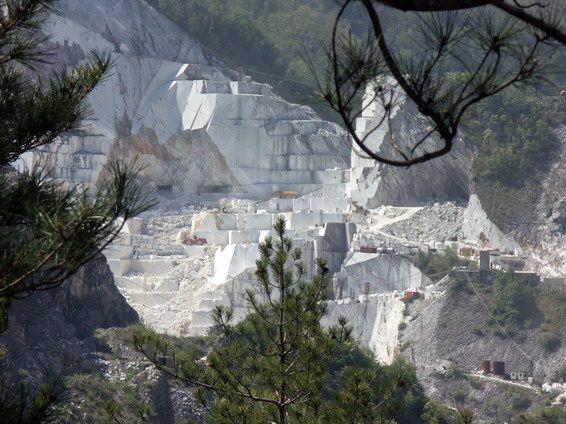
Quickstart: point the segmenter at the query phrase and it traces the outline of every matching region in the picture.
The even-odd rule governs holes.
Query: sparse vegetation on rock
[[[520,327],[530,318],[536,315],[536,289],[527,283],[522,281],[514,275],[513,271],[505,271],[503,272],[496,272],[493,277],[492,288],[493,314],[495,319],[504,329],[508,334],[515,334]],[[498,330],[497,324],[490,322],[494,329]]]
[[[468,264],[468,261],[459,258],[456,250],[447,247],[440,251],[424,251],[419,249],[415,258],[415,265],[424,273],[429,276],[434,281],[438,281],[445,277],[455,266],[460,266]]]

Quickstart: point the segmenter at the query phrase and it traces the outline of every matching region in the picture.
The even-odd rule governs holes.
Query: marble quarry
[[[72,64],[85,59],[93,49],[111,53],[115,64],[107,79],[87,98],[93,114],[83,126],[87,135],[67,135],[55,144],[38,150],[24,162],[42,161],[52,172],[52,176],[71,182],[96,185],[105,177],[105,168],[113,159],[128,160],[137,159],[148,187],[160,194],[192,195],[222,193],[263,199],[280,190],[304,194],[323,189],[327,185],[344,184],[348,175],[343,170],[349,168],[349,149],[346,134],[338,125],[321,120],[311,108],[287,102],[275,94],[270,86],[256,82],[227,68],[214,59],[205,56],[200,46],[142,0],[64,0],[59,3],[61,14],[52,16],[45,30],[52,35],[50,42],[62,64]]]
[[[417,216],[414,209],[388,207],[387,214],[382,209],[371,212],[366,220],[354,222],[350,213],[331,213],[320,210],[307,212],[302,210],[280,213],[258,209],[253,213],[248,202],[240,201],[220,210],[207,205],[181,211],[156,211],[141,222],[136,221],[127,226],[122,237],[106,252],[118,286],[146,323],[161,331],[185,335],[205,335],[212,324],[211,310],[219,304],[232,306],[236,320],[242,319],[247,312],[246,291],[257,289],[254,273],[259,244],[266,236],[273,235],[272,226],[277,216],[284,216],[288,226],[288,234],[303,251],[306,270],[313,271],[316,257],[324,257],[330,260],[328,314],[323,321],[323,325],[332,325],[340,315],[347,318],[357,339],[374,350],[381,360],[390,361],[396,353],[398,328],[404,319],[404,293],[408,290],[428,296],[433,282],[419,270],[403,252],[403,243],[375,252],[362,252],[360,243],[367,243],[369,234],[379,242],[387,235],[388,227]],[[183,243],[187,235],[207,240],[204,245],[188,245]],[[160,231],[149,231],[158,224]],[[378,233],[374,232],[376,227],[382,230]]]
[[[188,246],[177,239],[174,243],[163,241],[164,234],[131,234],[128,226],[121,237],[106,252],[110,266],[115,276],[118,285],[144,318],[144,308],[159,308],[168,303],[170,297],[177,297],[183,289],[184,267],[192,267],[199,258],[208,263],[208,273],[199,277],[203,280],[198,292],[186,293],[194,299],[194,308],[183,305],[188,334],[201,334],[207,331],[211,323],[209,314],[216,303],[221,302],[229,304],[243,316],[247,306],[244,298],[246,289],[253,287],[255,263],[259,256],[258,245],[266,237],[273,234],[272,225],[278,214],[265,212],[255,213],[220,213],[191,211],[191,229],[184,229],[179,232],[188,231],[192,237],[199,237],[206,240],[206,245]],[[302,212],[281,214],[288,223],[288,234],[303,251],[303,260],[309,273],[314,269],[315,258],[322,257],[330,259],[330,270],[337,271],[350,250],[352,240],[356,230],[355,224],[348,222],[343,214],[317,212]],[[159,215],[152,220],[160,220]],[[133,226],[140,227],[137,221]]]
[[[259,243],[271,234],[275,217],[283,216],[295,245],[303,249],[307,271],[312,272],[316,258],[328,258],[330,270],[328,312],[322,324],[333,325],[340,315],[347,318],[357,339],[374,350],[381,361],[391,361],[398,350],[398,329],[404,318],[404,290],[430,294],[432,282],[412,264],[409,254],[417,249],[441,248],[453,242],[437,236],[445,218],[424,205],[447,197],[468,200],[469,153],[459,141],[452,156],[406,170],[387,168],[354,153],[344,130],[335,124],[321,120],[310,108],[286,102],[266,84],[257,83],[204,54],[199,45],[141,0],[60,0],[61,14],[52,17],[47,29],[53,36],[50,42],[65,65],[84,59],[92,48],[111,52],[115,64],[112,74],[87,98],[94,114],[84,125],[89,135],[70,135],[26,158],[26,162],[40,161],[52,169],[52,176],[76,184],[97,185],[105,175],[105,166],[111,161],[137,158],[144,167],[140,178],[146,188],[153,191],[162,204],[126,225],[121,236],[105,253],[119,288],[146,324],[160,331],[178,335],[204,335],[212,325],[211,310],[219,304],[232,306],[237,320],[247,314],[246,290],[256,287],[254,272]],[[450,231],[458,234],[460,243],[478,246],[482,231],[496,248],[513,249],[512,241],[503,238],[482,213],[481,206],[473,197],[468,212],[452,203],[443,206],[452,218]],[[409,102],[399,97],[390,120],[367,140],[373,148],[388,151],[392,136],[409,139],[427,125]],[[370,131],[382,113],[369,87],[363,104],[368,106],[356,125],[360,134]],[[419,240],[410,239],[402,225],[421,227]]]

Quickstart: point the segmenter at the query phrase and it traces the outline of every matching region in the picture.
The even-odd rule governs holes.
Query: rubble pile
[[[432,241],[437,242],[443,242],[453,240],[457,240],[460,235],[465,208],[458,206],[451,202],[442,204],[436,203],[432,206],[425,206],[408,219],[404,221],[398,222],[384,227],[383,231],[393,236],[401,238],[410,241],[423,243]]]

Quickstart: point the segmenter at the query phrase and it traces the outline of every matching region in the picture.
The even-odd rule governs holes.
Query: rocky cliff
[[[48,373],[58,374],[71,369],[80,362],[81,356],[96,350],[93,334],[96,329],[131,325],[138,321],[138,315],[127,303],[114,284],[114,278],[104,258],[100,257],[83,267],[63,285],[56,289],[35,294],[25,299],[13,301],[8,312],[8,327],[6,332],[0,336],[0,344],[7,348],[6,365],[7,369],[15,372],[20,369],[27,369],[35,381],[39,381]]]
[[[507,236],[494,224],[490,221],[482,206],[480,199],[476,194],[472,194],[465,212],[464,211],[461,235],[464,239],[475,241],[478,246],[482,248],[493,249],[498,249],[502,251],[513,252],[520,251],[519,245],[511,236]]]
[[[561,125],[556,131],[560,143],[560,147],[549,168],[547,175],[542,184],[542,188],[535,209],[534,225],[523,226],[519,228],[524,239],[528,240],[537,263],[533,266],[542,272],[551,275],[566,275],[566,165],[566,125]],[[566,109],[566,101],[561,101],[562,108]]]

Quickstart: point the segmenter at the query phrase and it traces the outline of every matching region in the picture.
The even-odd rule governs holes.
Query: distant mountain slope
[[[209,64],[198,43],[188,37],[185,33],[142,0],[60,0],[57,5],[60,14],[52,15],[44,29],[48,33],[52,35],[52,41],[62,46],[78,45],[82,51],[87,52],[92,49],[98,49],[124,55],[159,59],[167,61]]]
[[[321,71],[327,60],[324,48],[329,45],[333,26],[339,9],[339,3],[332,0],[228,0],[147,0],[182,29],[202,43],[206,51],[220,58],[235,69],[242,68],[259,81],[273,85],[282,96],[291,101],[309,105],[326,118],[341,123],[339,115],[311,95],[315,88],[311,70],[303,59],[306,54],[314,64],[317,71]],[[386,8],[379,9],[387,30],[402,49],[412,45],[412,41],[408,36],[418,24],[418,20],[414,14],[396,13]],[[361,9],[352,4],[343,17],[343,31],[351,29],[353,33],[364,38],[366,30],[370,28],[368,20],[360,13]]]

